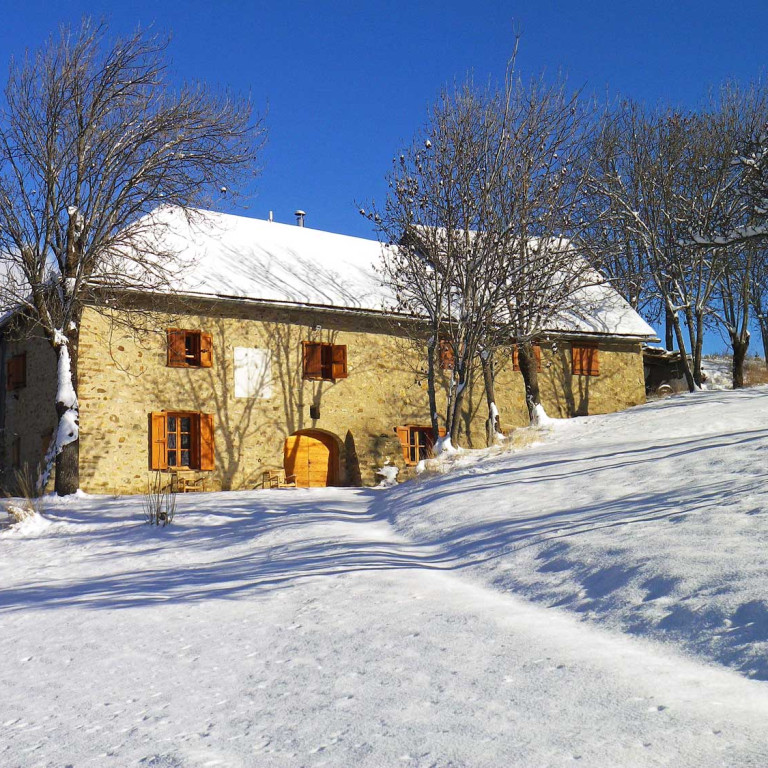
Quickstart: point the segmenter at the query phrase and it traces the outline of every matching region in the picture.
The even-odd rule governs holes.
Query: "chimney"
[[[304,221],[306,213],[302,210],[295,210],[295,214],[297,222],[297,226],[304,227]]]
[[[269,222],[273,222],[274,221],[273,212],[271,209],[269,212],[268,220]]]

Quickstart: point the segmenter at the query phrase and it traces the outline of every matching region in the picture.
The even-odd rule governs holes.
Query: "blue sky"
[[[711,88],[729,77],[747,81],[765,70],[768,3],[749,0],[730,2],[715,0],[622,3],[618,0],[492,2],[488,0],[427,2],[249,2],[245,0],[135,0],[131,2],[27,0],[3,4],[0,32],[0,64],[36,46],[61,23],[78,24],[83,14],[107,19],[113,32],[124,33],[142,24],[173,35],[169,52],[176,80],[202,80],[250,94],[258,110],[268,109],[269,140],[263,156],[263,172],[247,202],[246,214],[265,219],[271,209],[277,221],[292,223],[295,208],[307,210],[307,226],[371,238],[370,224],[357,213],[356,201],[382,200],[386,193],[384,178],[392,158],[423,122],[426,108],[442,86],[473,72],[477,81],[502,75],[513,44],[513,22],[520,26],[523,35],[518,63],[523,75],[564,71],[572,85],[602,94],[624,94],[651,102],[666,101],[693,107]]]

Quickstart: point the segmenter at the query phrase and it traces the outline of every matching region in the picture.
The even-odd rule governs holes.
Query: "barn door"
[[[333,438],[320,432],[308,431],[287,437],[284,446],[284,468],[286,476],[295,476],[296,486],[301,487],[322,487],[333,485],[337,482],[338,449]]]

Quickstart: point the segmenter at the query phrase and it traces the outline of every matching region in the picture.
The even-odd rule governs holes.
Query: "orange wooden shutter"
[[[346,345],[333,345],[332,350],[332,378],[335,379],[347,378],[347,349]]]
[[[215,466],[214,433],[213,418],[213,414],[199,413],[199,422],[200,470],[213,470]]]
[[[446,370],[453,370],[455,366],[455,357],[453,347],[450,341],[446,340],[440,340],[439,345],[439,356],[441,369]]]
[[[542,368],[541,367],[541,348],[538,344],[534,344],[533,347],[534,355],[536,364],[536,368],[537,372],[541,372]]]
[[[167,457],[166,413],[161,412],[154,412],[149,414],[150,426],[150,469],[157,470],[163,470],[168,468]]]
[[[586,349],[587,355],[587,365],[588,375],[595,376],[599,375],[599,361],[598,348],[595,346]]]
[[[167,329],[167,365],[171,367],[186,367],[187,363],[186,358],[186,347],[185,343],[186,335],[186,331],[175,329]]]
[[[201,367],[212,367],[213,363],[212,353],[213,351],[213,345],[212,334],[207,332],[201,332],[200,337],[200,363]]]
[[[597,345],[572,345],[572,373],[575,375],[586,375],[595,376],[599,375],[599,358]]]
[[[402,448],[404,461],[410,465],[409,444],[410,429],[406,426],[396,426],[396,432]]]
[[[303,351],[303,377],[309,379],[322,379],[322,343],[302,341]]]

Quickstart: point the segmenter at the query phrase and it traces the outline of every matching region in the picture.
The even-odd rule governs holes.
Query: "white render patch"
[[[254,348],[234,347],[234,374],[235,398],[254,398],[269,399],[272,395],[271,355],[268,350]]]
[[[165,207],[157,209],[148,216],[157,224],[157,247],[179,254],[177,290],[186,294],[267,301],[368,311],[396,311],[397,300],[381,276],[382,257],[387,247],[376,241],[229,214],[198,210],[189,219],[180,209]],[[614,335],[649,340],[656,338],[656,333],[621,297],[607,282],[584,287],[579,294],[580,313],[566,313],[550,331]]]

